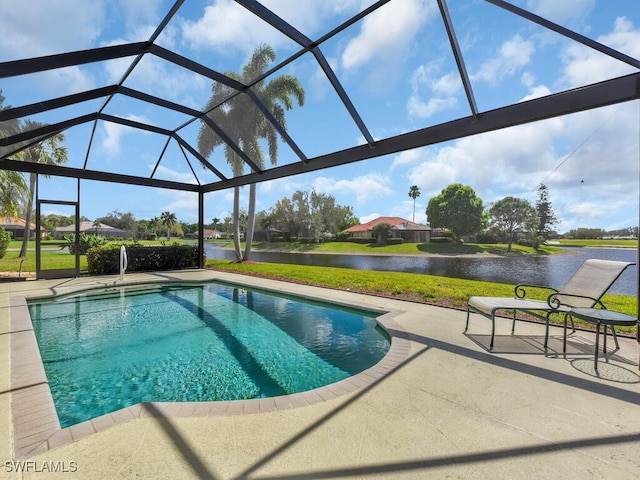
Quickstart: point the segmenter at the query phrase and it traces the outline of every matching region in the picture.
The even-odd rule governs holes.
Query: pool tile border
[[[11,369],[11,405],[13,424],[13,448],[16,459],[24,459],[76,441],[120,424],[143,418],[212,417],[263,413],[303,407],[329,400],[356,392],[375,383],[396,369],[408,358],[410,342],[403,334],[404,330],[394,319],[401,311],[388,311],[377,318],[378,323],[386,330],[391,339],[391,345],[387,353],[380,362],[366,370],[349,378],[309,391],[283,396],[256,399],[214,402],[154,402],[137,404],[66,428],[61,428],[44,369],[25,297],[10,297]]]

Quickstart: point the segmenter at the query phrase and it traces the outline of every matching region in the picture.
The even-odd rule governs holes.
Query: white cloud
[[[361,8],[362,2],[358,0],[324,1],[318,2],[314,2],[295,0],[263,0],[262,3],[277,15],[303,33],[308,36],[318,32],[323,27],[324,21],[328,18],[337,14],[346,13],[353,13]]]
[[[292,41],[252,13],[231,0],[214,0],[211,5],[206,6],[201,17],[194,21],[184,20],[181,25],[183,36],[188,43],[197,48],[224,51],[242,51],[246,53],[252,52],[259,44],[266,43],[277,49],[287,45],[292,45]],[[264,0],[263,4],[288,23],[307,36],[314,36],[324,25],[324,21],[331,17],[344,12],[353,12],[361,7],[360,0],[343,0],[339,2],[301,2],[297,0]],[[242,40],[238,41],[240,32]]]
[[[376,219],[382,216],[389,216],[391,215],[383,214],[385,215],[375,212],[362,216],[358,217],[360,221],[361,224],[363,224]]]
[[[503,81],[505,78],[513,75],[524,66],[530,63],[531,58],[535,50],[533,42],[523,39],[520,35],[516,35],[501,45],[499,52],[493,55],[491,59],[483,63],[477,72],[471,75],[472,80],[478,80],[483,81],[492,85],[496,85]]]
[[[120,147],[123,135],[128,132],[140,132],[137,129],[116,123],[110,122],[103,122],[103,127],[105,135],[101,145],[104,150],[111,156],[120,154]],[[131,114],[124,118],[148,124],[152,122],[144,117],[138,116]]]
[[[126,80],[124,85],[172,101],[197,109],[202,108],[212,81],[185,69],[184,70],[153,55],[145,55],[137,65],[134,71]],[[131,58],[121,58],[105,62],[103,66],[105,76],[110,83],[118,83],[132,62]]]
[[[105,5],[104,1],[69,0],[58,2],[53,6],[49,0],[29,0],[27,9],[23,0],[3,0],[0,4],[0,49],[4,60],[33,57],[88,48],[99,35],[103,28]],[[37,12],[46,12],[46,14],[34,14]]]
[[[393,171],[395,168],[408,166],[416,163],[423,159],[426,155],[426,149],[413,149],[403,151],[394,156],[390,171]]]
[[[164,191],[166,196],[170,197],[170,201],[164,204],[160,209],[160,211],[167,211],[175,213],[179,220],[190,221],[197,217],[197,193],[193,192],[179,191]]]
[[[319,177],[315,179],[313,188],[319,193],[324,193],[333,195],[340,194],[348,194],[351,198],[355,197],[358,205],[370,200],[382,198],[391,194],[390,179],[386,176],[375,173],[368,174],[350,179],[342,179],[338,180],[328,177]]]
[[[579,19],[581,19],[591,11],[595,5],[595,0],[529,0],[527,8],[538,15],[548,19],[557,23],[571,22],[575,22]]]
[[[341,57],[342,66],[346,69],[357,68],[372,61],[381,59],[390,60],[396,57],[405,55],[409,45],[422,23],[426,20],[428,12],[434,8],[433,4],[418,0],[404,0],[400,2],[391,2],[366,17],[363,21],[359,35],[349,41]]]
[[[631,73],[637,70],[629,65],[585,46],[575,43],[566,49],[565,55],[566,66],[564,70],[564,80],[569,87],[580,86]],[[598,38],[599,42],[635,58],[640,58],[640,29],[636,28],[628,19],[623,17],[616,19],[613,32]]]
[[[165,167],[161,163],[156,170],[155,178],[159,178],[186,183],[194,183],[195,181],[194,175],[191,171],[185,172],[179,172],[175,170]],[[149,171],[153,171],[155,164],[149,164]]]
[[[450,72],[442,76],[438,76],[439,62],[433,62],[428,65],[421,65],[415,70],[411,76],[411,83],[412,93],[407,102],[407,110],[409,117],[421,119],[428,118],[441,111],[453,108],[457,105],[457,99],[456,95],[460,92],[462,85],[458,72]],[[425,102],[424,98],[428,98]]]
[[[246,9],[237,4],[231,0],[215,0],[213,4],[205,7],[203,16],[195,22],[185,20],[182,24],[183,36],[186,41],[196,48],[208,48],[218,50],[222,49],[235,51],[239,49],[247,53],[253,51],[260,43],[266,43],[276,48],[289,41],[283,35]],[[242,32],[242,41],[238,41],[239,32]]]
[[[159,11],[164,16],[167,12],[160,10],[163,5],[163,0],[119,0],[118,7],[122,9],[122,16],[128,31],[132,32],[138,30],[141,25],[145,25],[144,29],[148,32],[141,38],[148,39],[161,18],[158,13]],[[152,30],[148,31],[150,27]]]

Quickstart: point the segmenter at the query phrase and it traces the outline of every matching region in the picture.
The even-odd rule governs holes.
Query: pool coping
[[[66,428],[61,428],[44,368],[27,304],[27,296],[12,296],[10,300],[11,366],[11,405],[13,432],[13,450],[16,459],[25,459],[63,445],[72,443],[111,427],[141,418],[209,417],[264,413],[308,406],[356,392],[373,384],[397,368],[408,358],[410,341],[406,337],[404,329],[395,321],[395,317],[403,312],[399,310],[378,310],[382,314],[375,319],[391,338],[391,345],[384,357],[375,365],[357,374],[337,382],[304,392],[274,397],[244,400],[200,402],[146,402],[127,407]],[[335,304],[352,307],[372,309],[355,302],[339,302]],[[312,295],[296,295],[298,297],[314,299]],[[71,289],[82,291],[88,288]],[[185,283],[178,281],[169,283]]]

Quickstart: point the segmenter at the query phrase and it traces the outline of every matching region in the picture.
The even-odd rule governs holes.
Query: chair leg
[[[573,319],[569,314],[570,313],[565,313],[564,319],[563,340],[563,353],[567,354],[566,353],[567,349],[567,329],[568,321],[570,318],[573,329],[574,333],[575,332],[575,328],[574,324]]]
[[[492,323],[492,329],[490,343],[489,347],[489,351],[492,351],[494,343],[495,331],[495,312],[494,312],[491,317]]]
[[[600,328],[600,324],[598,321],[596,324],[596,330],[595,349],[595,353],[594,368],[597,373],[598,371],[598,362],[599,346]],[[605,327],[605,337],[606,335],[606,325]]]
[[[616,333],[614,327],[614,325],[609,325],[616,347],[616,350],[619,350],[620,348]],[[605,333],[606,331],[606,326],[605,328]]]
[[[548,313],[546,317],[545,335],[544,346],[545,352],[547,351],[548,347],[549,330],[550,318],[550,314]]]
[[[465,328],[463,333],[466,333],[468,329],[469,322],[470,316],[470,311],[468,303],[467,306],[467,316],[466,321]]]

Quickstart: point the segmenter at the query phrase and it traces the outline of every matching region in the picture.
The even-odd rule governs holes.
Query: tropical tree
[[[253,100],[246,94],[235,95],[231,100],[225,100],[237,91],[219,81],[212,84],[212,94],[205,108],[210,119],[217,124],[242,151],[260,168],[264,168],[264,153],[259,139],[265,139],[268,146],[270,160],[273,165],[277,164],[278,146],[278,136],[276,128],[267,120]],[[304,90],[297,79],[290,75],[280,75],[267,83],[263,80],[252,86],[252,91],[282,127],[286,128],[285,111],[294,108],[294,99],[300,107],[304,104]],[[242,254],[240,243],[240,224],[239,187],[234,187],[233,214],[235,252],[237,261],[249,261],[255,220],[256,184],[250,184],[245,250]],[[268,45],[261,45],[254,52],[240,74],[233,72],[226,73],[227,76],[244,84],[249,84],[263,75],[276,57],[274,49]],[[198,137],[198,146],[201,154],[206,158],[213,152],[214,148],[223,144],[223,139],[203,122]],[[244,165],[242,159],[229,145],[225,145],[225,156],[232,169],[234,177],[244,174]]]
[[[19,172],[0,170],[0,216],[12,218],[16,218],[20,217],[23,206],[23,200],[28,196],[28,186],[23,175]]]
[[[382,222],[378,224],[373,227],[372,231],[376,238],[376,241],[378,244],[385,245],[387,244],[387,239],[391,236],[393,228],[390,224]]]
[[[410,187],[409,194],[408,192],[409,197],[413,199],[413,217],[412,221],[415,222],[415,204],[416,199],[420,196],[421,192],[419,190],[418,186],[414,185]]]
[[[168,211],[166,211],[161,213],[160,219],[161,223],[167,228],[167,240],[170,240],[170,233],[173,226],[177,224],[177,218],[175,214]]]
[[[451,184],[442,190],[440,194],[430,199],[426,210],[426,214],[429,220],[430,225],[434,228],[448,228],[457,240],[463,235],[475,234],[482,228],[484,208],[482,201],[471,187],[459,184]]]
[[[504,235],[508,244],[507,252],[511,252],[512,245],[516,240],[517,236],[520,232],[524,232],[533,234],[537,226],[538,219],[535,208],[526,200],[508,196],[492,204],[489,213],[493,226]]]
[[[29,147],[16,154],[16,158],[25,162],[55,165],[65,164],[67,161],[67,148],[61,144],[64,142],[65,137],[63,133],[58,133],[42,141]],[[22,257],[26,256],[30,234],[30,230],[36,182],[36,173],[30,173],[29,178],[29,187],[24,217],[25,221],[24,235],[19,256]],[[45,126],[45,124],[29,120],[25,120],[20,127],[20,131],[28,131]],[[48,178],[47,174],[42,176]]]
[[[127,231],[128,232],[134,232],[136,225],[135,215],[131,212],[124,213],[120,212],[117,209],[104,216],[96,219],[96,222]]]
[[[537,232],[536,233],[544,239],[548,237],[552,226],[558,223],[558,220],[552,207],[547,186],[541,183],[538,189],[538,197],[536,201],[536,210],[538,218]]]
[[[156,236],[157,238],[158,234],[158,229],[161,224],[161,222],[160,218],[156,216],[156,217],[151,218],[149,222],[149,226],[152,231]]]
[[[20,216],[23,205],[23,200],[27,197],[28,187],[24,176],[19,172],[0,170],[0,216],[15,218]],[[0,122],[0,138],[14,134],[18,132],[18,122],[14,120]],[[0,110],[5,110],[4,102],[5,98],[0,89]]]

